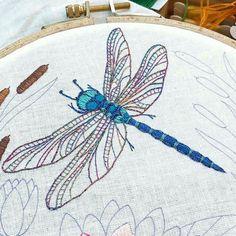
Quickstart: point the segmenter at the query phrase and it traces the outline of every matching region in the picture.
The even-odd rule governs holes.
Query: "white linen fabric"
[[[106,43],[109,33],[115,28],[120,27],[128,43],[132,59],[132,76],[134,76],[147,50],[153,45],[160,44],[166,47],[168,55],[169,65],[162,94],[146,113],[157,115],[153,120],[146,117],[136,117],[155,129],[160,129],[207,156],[226,170],[226,174],[215,171],[193,161],[133,127],[127,126],[128,140],[135,148],[132,152],[127,144],[110,173],[95,184],[79,197],[71,201],[60,209],[53,211],[48,210],[45,203],[45,198],[53,181],[71,160],[71,156],[67,157],[55,164],[37,169],[11,173],[0,172],[0,222],[0,235],[99,235],[148,235],[209,235],[236,235],[236,150],[235,146],[236,128],[236,84],[235,80],[236,54],[235,49],[205,36],[182,29],[159,25],[121,23],[123,24],[103,24],[81,28],[55,34],[39,40],[16,51],[1,60],[0,67],[0,89],[10,86],[11,92],[1,107],[0,128],[1,137],[9,135],[11,140],[3,157],[2,162],[20,145],[45,137],[79,115],[67,106],[71,101],[60,95],[59,89],[73,97],[78,95],[79,89],[71,82],[75,78],[84,90],[88,84],[102,92],[106,59]],[[39,66],[44,64],[49,64],[49,68],[45,75],[22,95],[15,95],[16,87]],[[76,182],[75,188],[82,186],[85,182]],[[102,156],[101,149],[96,158]]]

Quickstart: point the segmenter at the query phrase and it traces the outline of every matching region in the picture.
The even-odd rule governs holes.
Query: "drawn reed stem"
[[[42,65],[39,67],[29,76],[22,82],[20,84],[17,88],[17,90],[16,90],[18,94],[22,94],[23,93],[29,88],[41,77],[45,74],[48,69],[48,64],[46,65]]]
[[[10,135],[6,136],[5,137],[1,139],[0,144],[0,162],[1,160],[1,159],[4,153],[5,153],[5,149],[6,150],[8,145],[10,141]]]
[[[4,101],[9,94],[10,92],[10,87],[6,88],[4,88],[4,89],[0,91],[0,107]]]

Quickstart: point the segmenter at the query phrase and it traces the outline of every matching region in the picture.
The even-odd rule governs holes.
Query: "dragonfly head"
[[[94,89],[91,87],[90,87],[86,90],[82,90],[79,94],[76,100],[77,100],[77,104],[78,108],[82,111],[88,112],[93,111],[100,109],[101,109],[102,104],[106,101],[106,99],[100,92],[95,89]]]

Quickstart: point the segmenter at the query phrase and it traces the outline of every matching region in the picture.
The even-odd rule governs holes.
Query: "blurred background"
[[[135,0],[131,1],[123,0],[91,0],[89,5],[108,5],[112,2],[117,3],[126,2],[130,2],[130,8],[118,10],[115,12],[119,15],[146,15],[163,17],[174,20],[202,26],[218,32],[232,38],[236,38],[236,28],[235,24],[236,20],[236,1],[230,0],[148,0]],[[32,33],[40,30],[42,26],[43,26],[57,22],[68,20],[65,9],[66,5],[79,4],[83,5],[84,1],[80,0],[76,1],[70,0],[56,0],[52,1],[44,0],[25,0],[23,1],[9,0],[0,1],[0,12],[1,16],[0,21],[0,49],[19,39]],[[111,11],[102,11],[98,12],[93,12],[92,15],[97,23],[105,22],[105,17],[110,15]]]

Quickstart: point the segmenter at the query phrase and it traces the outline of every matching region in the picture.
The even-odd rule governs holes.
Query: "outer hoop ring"
[[[184,22],[180,22],[172,20],[157,17],[149,16],[111,16],[107,18],[107,23],[116,23],[120,22],[125,23],[125,22],[130,23],[145,23],[150,24],[165,25],[177,28],[189,30],[206,36],[214,39],[234,48],[236,48],[236,41],[218,33],[210,30],[193,25]],[[15,42],[0,50],[0,59],[6,56],[20,48],[25,46],[41,38],[60,32],[72,29],[86,26],[95,24],[93,17],[86,17],[76,20],[71,20],[54,24],[38,32],[34,33],[19,40]]]

